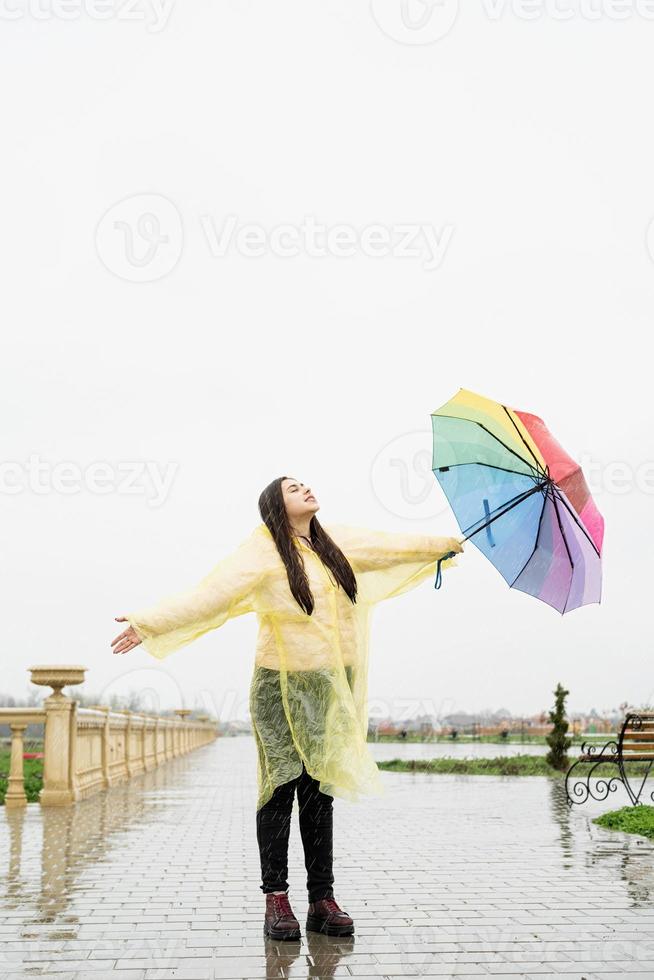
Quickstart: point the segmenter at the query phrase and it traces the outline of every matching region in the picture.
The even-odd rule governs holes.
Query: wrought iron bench
[[[568,805],[585,803],[589,798],[600,801],[605,800],[611,792],[616,790],[619,782],[623,784],[633,805],[638,805],[648,776],[654,762],[654,713],[641,712],[626,714],[618,737],[599,746],[584,742],[581,747],[581,754],[566,773],[565,784]],[[594,777],[595,770],[603,764],[612,764],[618,769],[614,775]],[[633,763],[638,763],[630,779],[625,767]],[[584,772],[583,766],[591,766]],[[654,800],[654,792],[649,797]],[[634,788],[639,779],[639,784]]]

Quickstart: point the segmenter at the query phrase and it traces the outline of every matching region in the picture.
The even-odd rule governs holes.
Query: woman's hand
[[[463,548],[463,542],[453,536],[452,538],[448,539],[449,546],[449,550],[458,553],[462,553],[464,549]]]
[[[122,654],[127,652],[142,642],[138,637],[133,627],[131,625],[111,641],[112,648],[116,644],[115,648],[112,652],[115,654]],[[115,617],[116,622],[123,622],[127,621],[125,616],[120,617]]]

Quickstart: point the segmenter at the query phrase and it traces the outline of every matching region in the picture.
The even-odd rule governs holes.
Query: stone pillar
[[[10,770],[7,790],[5,798],[5,807],[10,808],[26,807],[27,801],[24,789],[23,756],[23,735],[27,725],[23,723],[17,723],[11,722],[11,751]]]
[[[74,803],[77,798],[76,773],[76,748],[77,720],[76,703],[61,693],[64,686],[82,683],[86,667],[50,665],[30,668],[33,683],[51,687],[54,693],[46,699],[43,704],[46,713],[44,747],[44,767],[43,786],[39,796],[40,803],[45,806],[64,806]]]
[[[66,805],[75,802],[75,794],[73,790],[73,776],[71,762],[71,734],[74,704],[70,698],[51,696],[44,701],[46,716],[44,746],[43,786],[39,795],[39,802],[43,805]]]

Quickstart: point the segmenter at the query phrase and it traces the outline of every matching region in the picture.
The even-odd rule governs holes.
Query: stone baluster
[[[101,739],[101,756],[102,778],[102,788],[106,789],[111,784],[110,771],[110,741],[109,718],[110,708],[103,705],[89,705],[89,708],[102,712],[104,716]]]
[[[129,709],[115,709],[115,713],[123,714],[126,719],[126,726],[124,730],[124,750],[123,771],[125,778],[129,779],[133,774],[133,767],[131,763],[131,712]]]
[[[27,801],[24,789],[23,754],[23,736],[27,725],[23,723],[11,722],[11,749],[10,770],[7,790],[5,798],[5,806],[9,808],[16,808],[26,806]]]
[[[188,736],[188,727],[186,721],[186,719],[191,713],[190,709],[176,709],[175,713],[178,715],[181,720],[180,741],[179,754],[184,754],[189,751]]]

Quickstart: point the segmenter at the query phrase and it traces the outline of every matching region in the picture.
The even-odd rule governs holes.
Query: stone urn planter
[[[87,668],[83,666],[72,665],[43,665],[30,667],[31,679],[32,683],[41,686],[48,686],[53,689],[53,693],[50,697],[54,699],[65,699],[62,693],[62,688],[83,683]]]

